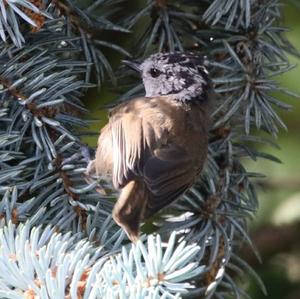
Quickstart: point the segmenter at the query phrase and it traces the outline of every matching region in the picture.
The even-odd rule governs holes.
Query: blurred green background
[[[300,100],[287,96],[278,95],[284,102],[291,104],[293,108],[292,112],[280,111],[280,115],[288,127],[288,131],[281,131],[276,142],[280,145],[281,149],[261,146],[260,150],[276,155],[283,163],[276,163],[261,159],[256,162],[246,160],[246,168],[250,171],[265,173],[267,178],[257,182],[259,195],[260,207],[256,217],[251,225],[251,235],[262,256],[263,264],[259,264],[252,255],[245,251],[246,259],[255,269],[261,277],[265,284],[270,298],[275,299],[300,299],[300,152]],[[91,112],[87,117],[96,119],[90,124],[89,129],[98,132],[103,125],[107,122],[105,105],[116,99],[117,95],[108,90],[105,84],[101,91],[92,90],[86,98],[85,102]],[[284,24],[291,30],[286,34],[292,43],[300,52],[300,0],[296,0],[293,4],[287,4],[283,7],[284,13]],[[290,56],[290,61],[296,64],[295,68],[277,79],[283,86],[300,95],[300,58]],[[255,299],[266,298],[255,283],[249,277],[247,284],[251,297]],[[95,147],[97,142],[97,137],[90,137],[84,139],[90,146]],[[114,61],[119,61],[119,56],[113,56]]]

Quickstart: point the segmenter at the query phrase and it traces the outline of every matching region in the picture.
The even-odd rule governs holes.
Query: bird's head
[[[168,96],[179,101],[206,101],[209,84],[208,72],[203,64],[203,60],[202,58],[191,53],[158,53],[153,55],[152,55],[140,64],[133,62],[125,61],[125,64],[140,72],[142,77],[146,93],[146,97]]]

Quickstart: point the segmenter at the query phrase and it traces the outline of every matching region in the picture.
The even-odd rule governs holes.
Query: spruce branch
[[[104,79],[104,74],[106,73],[114,84],[116,84],[114,73],[109,61],[103,51],[103,48],[111,49],[120,53],[126,56],[130,56],[130,53],[123,48],[116,44],[99,38],[103,32],[108,31],[127,33],[130,31],[111,22],[108,18],[111,14],[94,15],[94,10],[96,9],[100,11],[112,11],[116,13],[113,6],[114,4],[111,0],[101,1],[97,1],[91,5],[80,7],[74,0],[65,0],[63,1],[53,1],[52,13],[57,18],[63,17],[63,21],[65,25],[66,34],[76,36],[77,38],[75,43],[82,53],[85,61],[87,62],[86,75],[85,73],[86,82],[89,82],[91,77],[91,71],[94,69],[96,76],[99,89]]]
[[[0,48],[0,237],[0,294],[5,298],[93,298],[178,298],[185,295],[194,298],[249,298],[233,277],[247,273],[254,277],[265,293],[263,284],[252,269],[238,254],[242,245],[247,243],[259,260],[259,255],[247,232],[248,223],[256,211],[258,202],[253,180],[262,174],[248,172],[243,166],[242,159],[268,159],[279,163],[276,157],[254,149],[257,142],[277,146],[273,141],[254,135],[254,127],[275,135],[284,125],[277,113],[277,108],[289,110],[290,106],[275,97],[274,91],[291,94],[276,83],[273,77],[293,69],[287,58],[287,53],[298,54],[285,38],[286,29],[281,26],[281,2],[277,0],[255,1],[193,1],[146,1],[142,9],[133,13],[123,9],[123,1],[99,0],[89,4],[78,5],[77,1],[16,1],[1,1],[0,30],[1,37]],[[106,195],[99,195],[95,190],[98,181],[87,184],[84,178],[86,163],[81,153],[80,130],[89,124],[82,117],[88,112],[80,99],[92,85],[91,80],[94,69],[100,86],[107,72],[113,82],[115,74],[102,48],[113,49],[125,55],[127,51],[101,35],[105,31],[127,33],[138,30],[140,22],[145,22],[147,28],[141,29],[142,39],[135,39],[131,50],[138,59],[158,51],[192,51],[205,57],[204,62],[211,75],[216,95],[216,103],[211,115],[213,119],[209,139],[209,151],[206,168],[193,187],[177,202],[157,216],[158,235],[142,236],[137,245],[128,246],[123,232],[112,220],[111,213],[116,193],[110,189],[110,184],[102,181],[108,191]],[[142,92],[142,85],[133,78],[134,88],[121,94],[123,99]],[[128,84],[130,72],[120,69],[120,81]],[[2,274],[8,271],[12,274],[10,280]],[[29,29],[35,23],[37,30]]]
[[[86,219],[98,213],[96,207],[100,196],[94,191],[95,184],[87,185],[83,178],[86,164],[82,157],[75,162],[63,163],[65,159],[80,151],[80,142],[78,137],[74,135],[76,127],[81,127],[87,125],[78,116],[86,111],[79,98],[82,93],[89,85],[80,79],[82,72],[82,62],[71,61],[60,58],[55,51],[50,52],[41,48],[39,42],[30,49],[18,49],[13,46],[2,52],[0,60],[4,62],[0,67],[0,79],[3,87],[1,95],[1,104],[6,117],[1,119],[1,131],[4,137],[1,150],[6,153],[6,162],[2,161],[1,170],[2,191],[6,190],[15,185],[20,191],[22,211],[29,215],[35,215],[35,220],[39,220],[43,223],[53,223],[61,230],[71,230],[75,231],[86,226]],[[97,216],[104,221],[111,211],[112,205],[108,199],[104,197],[98,209],[103,209],[102,216]],[[24,216],[21,212],[20,218],[24,220]],[[68,214],[68,222],[64,217]],[[89,233],[93,231],[93,228],[89,228]],[[93,232],[95,238],[99,235]],[[22,181],[17,177],[22,176]]]
[[[17,47],[21,47],[25,41],[24,36],[20,27],[23,21],[32,27],[32,31],[37,31],[44,25],[45,19],[51,17],[43,9],[43,5],[42,0],[38,1],[20,0],[0,0],[0,34],[1,38],[4,42],[7,41],[8,36]]]
[[[0,263],[7,271],[0,274],[0,295],[6,298],[29,298],[33,296],[44,298],[116,298],[120,296],[131,298],[158,298],[180,298],[180,293],[184,293],[190,288],[195,287],[186,281],[204,272],[204,267],[195,262],[195,257],[199,252],[199,245],[188,245],[183,241],[176,244],[176,232],[171,235],[168,243],[162,243],[159,234],[155,237],[152,235],[148,236],[147,247],[140,241],[129,248],[123,247],[122,252],[109,258],[106,257],[102,246],[95,248],[87,241],[82,239],[80,233],[71,235],[71,233],[61,234],[55,232],[53,227],[49,226],[43,227],[31,227],[29,222],[15,226],[10,220],[7,225],[0,228]]]
[[[0,295],[4,298],[29,298],[37,296],[41,298],[88,298],[88,294],[84,294],[86,284],[91,283],[87,276],[93,269],[95,262],[101,255],[101,248],[93,248],[91,244],[84,240],[80,240],[78,235],[71,236],[71,232],[64,235],[58,234],[49,226],[42,229],[42,226],[31,228],[29,222],[16,226],[9,222],[8,225],[0,229],[0,237],[1,265],[7,270],[0,275]]]
[[[105,263],[99,273],[97,284],[102,286],[99,298],[116,298],[120,297],[129,298],[179,298],[181,294],[186,293],[188,289],[195,288],[193,284],[188,283],[187,281],[202,274],[205,266],[201,266],[195,261],[195,257],[199,252],[200,248],[196,244],[188,245],[183,241],[176,244],[176,234],[175,232],[170,235],[168,243],[162,243],[160,236],[149,235],[147,241],[147,247],[140,240],[136,245],[132,245],[131,250],[126,250],[126,246],[122,248],[122,253],[112,257]]]
[[[135,45],[136,52],[138,57],[144,57],[150,53],[165,51],[183,51],[186,47],[187,43],[191,47],[193,47],[193,41],[196,42],[193,33],[198,22],[198,16],[185,10],[188,6],[186,6],[178,1],[170,2],[172,1],[159,1],[149,0],[141,10],[126,18],[123,22],[128,29],[134,29],[139,24],[140,18],[146,23],[145,30],[141,33],[138,44]]]
[[[279,1],[269,1],[267,5],[260,5],[255,2],[252,6],[251,27],[241,27],[238,32],[233,29],[225,31],[223,36],[220,32],[214,30],[210,31],[213,47],[216,49],[212,51],[214,57],[211,58],[217,63],[222,59],[222,64],[218,64],[216,70],[218,74],[214,81],[216,85],[215,91],[225,98],[224,102],[215,113],[222,111],[222,115],[215,124],[216,127],[228,122],[234,115],[240,112],[244,117],[245,130],[248,135],[253,122],[257,128],[261,128],[276,136],[280,127],[285,128],[284,124],[273,107],[274,106],[283,109],[290,109],[290,107],[271,95],[275,92],[286,92],[272,78],[274,75],[283,73],[294,67],[290,65],[286,56],[287,47],[285,47],[286,39],[284,36],[285,28],[278,25],[281,15]],[[291,46],[289,52],[294,53],[295,49]],[[215,25],[217,29],[223,27],[218,27],[222,22]],[[201,30],[199,30],[200,37],[202,35]]]
[[[222,23],[227,31],[232,27],[237,28],[241,27],[248,28],[251,22],[251,4],[253,5],[254,1],[250,1],[246,0],[242,1],[233,1],[229,0],[227,1],[217,0],[212,1],[205,1],[208,2],[212,2],[202,16],[203,20],[214,25],[218,23]],[[238,14],[238,18],[236,17]]]

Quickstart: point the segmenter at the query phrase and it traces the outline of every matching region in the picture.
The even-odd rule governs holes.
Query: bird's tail
[[[144,211],[148,200],[149,192],[146,187],[144,182],[139,180],[133,180],[128,183],[122,190],[118,200],[114,207],[113,212],[113,217],[116,222],[123,228],[132,242],[136,242],[138,240],[139,230],[140,223],[143,218]]]

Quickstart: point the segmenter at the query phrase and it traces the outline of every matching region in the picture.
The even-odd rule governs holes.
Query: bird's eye
[[[154,68],[151,68],[150,71],[150,75],[154,78],[158,77],[161,73],[158,69]]]

